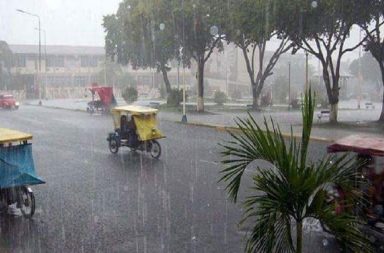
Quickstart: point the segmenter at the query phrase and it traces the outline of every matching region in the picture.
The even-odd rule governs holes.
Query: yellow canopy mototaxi
[[[116,107],[111,110],[114,123],[115,132],[109,133],[107,139],[111,153],[117,153],[119,148],[119,147],[126,146],[134,150],[148,151],[152,157],[159,158],[161,154],[161,146],[157,140],[165,137],[161,131],[157,127],[158,123],[156,118],[158,110],[153,108],[141,106],[128,105],[126,106],[122,106]]]

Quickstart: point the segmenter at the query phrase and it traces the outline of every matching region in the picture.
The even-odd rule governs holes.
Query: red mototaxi
[[[91,114],[92,113],[96,111],[109,112],[110,108],[116,105],[116,100],[113,94],[113,88],[111,87],[103,87],[93,86],[89,88],[92,94],[92,102],[91,100],[88,104],[87,112],[88,110]],[[95,94],[98,94],[99,98],[99,100],[95,100]]]
[[[365,135],[351,135],[336,141],[327,147],[328,153],[347,152],[354,152],[359,156],[367,159],[368,158],[370,162],[363,169],[363,175],[369,180],[369,186],[366,192],[370,205],[365,211],[368,218],[368,223],[371,227],[380,228],[380,233],[384,233],[384,137]],[[336,213],[341,211],[345,208],[336,206]],[[343,193],[339,191],[339,195],[343,195]]]

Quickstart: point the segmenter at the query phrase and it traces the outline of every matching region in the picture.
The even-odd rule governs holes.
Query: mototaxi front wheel
[[[23,186],[19,188],[19,196],[20,208],[22,215],[26,218],[32,218],[35,212],[35,200],[33,192],[29,190],[26,186]]]
[[[160,157],[161,153],[161,147],[158,141],[156,140],[152,140],[151,142],[150,153],[153,158],[158,159]]]
[[[115,138],[111,138],[109,141],[109,149],[111,153],[116,154],[118,152],[119,148],[119,146],[117,140]]]

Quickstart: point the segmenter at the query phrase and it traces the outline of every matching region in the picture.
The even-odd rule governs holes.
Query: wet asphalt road
[[[0,126],[33,133],[33,153],[38,174],[48,183],[33,187],[37,204],[36,214],[32,220],[4,215],[0,215],[0,252],[183,252],[243,252],[244,242],[244,233],[237,225],[241,217],[241,207],[226,200],[223,184],[218,184],[220,164],[216,163],[219,159],[217,142],[227,138],[226,134],[207,128],[188,126],[164,121],[160,122],[160,127],[168,138],[161,140],[162,154],[160,160],[154,160],[147,154],[139,152],[132,152],[127,148],[121,149],[117,155],[110,154],[106,140],[107,135],[113,128],[112,119],[107,116],[91,116],[85,113],[29,106],[25,106],[16,111],[0,111]],[[330,252],[330,246],[322,246],[323,237],[316,234],[306,237],[306,252]],[[325,152],[325,143],[314,143],[311,150],[312,158],[317,159]]]

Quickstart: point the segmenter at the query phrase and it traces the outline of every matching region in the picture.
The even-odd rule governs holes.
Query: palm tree
[[[336,214],[334,205],[329,204],[327,192],[333,186],[341,187],[348,198],[341,200],[344,206],[362,201],[361,197],[356,188],[359,183],[358,170],[363,164],[347,155],[342,156],[328,155],[318,162],[311,162],[307,161],[308,148],[313,120],[314,108],[315,103],[310,90],[305,96],[302,110],[303,126],[301,142],[296,142],[291,129],[291,137],[289,141],[285,140],[278,126],[271,120],[271,126],[264,120],[266,130],[262,130],[250,114],[247,120],[238,119],[236,122],[241,134],[230,132],[232,139],[222,144],[223,167],[221,180],[227,184],[226,188],[232,201],[237,202],[242,177],[248,165],[252,162],[259,159],[267,161],[272,164],[274,168],[257,168],[252,178],[252,195],[247,197],[243,204],[245,208],[243,222],[252,221],[253,227],[248,236],[245,250],[249,252],[302,252],[303,238],[303,222],[310,218],[319,220],[345,247],[354,251],[370,251],[369,243],[360,231],[361,221],[351,212]]]

